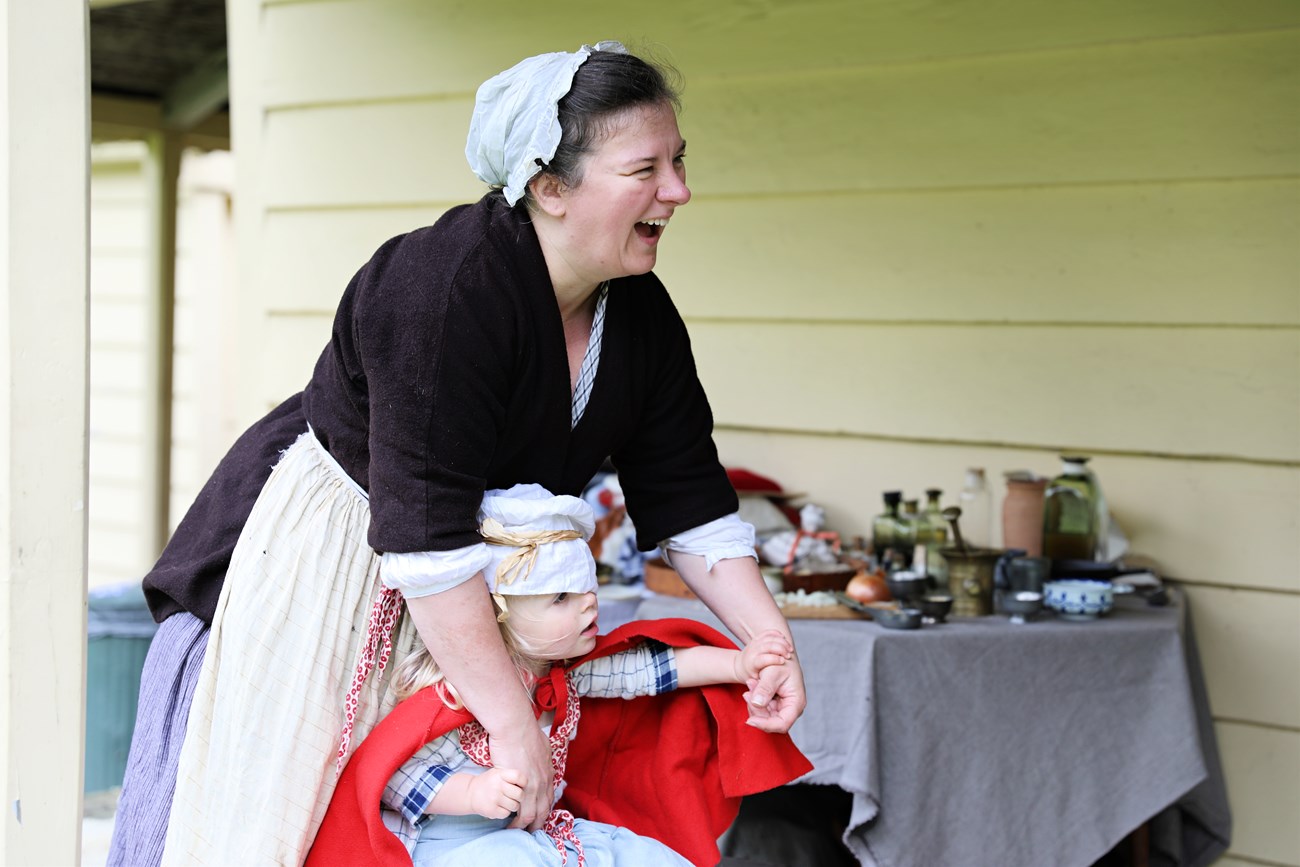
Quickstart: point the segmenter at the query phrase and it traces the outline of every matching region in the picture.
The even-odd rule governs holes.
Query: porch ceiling
[[[206,115],[226,109],[226,19],[225,0],[89,0],[91,89],[94,95],[141,98],[159,102],[175,127],[184,128],[204,118],[194,116],[197,110]]]

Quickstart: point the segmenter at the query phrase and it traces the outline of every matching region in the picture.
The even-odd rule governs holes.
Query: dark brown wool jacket
[[[199,495],[143,586],[157,621],[183,609],[210,623],[233,547],[272,466],[308,425],[335,459],[370,495],[369,543],[379,552],[447,551],[478,542],[476,513],[484,490],[531,482],[562,494],[578,494],[608,457],[616,465],[642,550],[672,535],[735,511],[738,503],[712,443],[712,414],[696,373],[686,329],[663,286],[652,273],[611,281],[598,371],[586,410],[572,431],[570,377],[561,319],[540,247],[523,208],[509,209],[499,194],[490,194],[475,204],[452,209],[435,224],[387,241],[351,280],[339,304],[331,336],[304,391],[284,402],[239,438]]]

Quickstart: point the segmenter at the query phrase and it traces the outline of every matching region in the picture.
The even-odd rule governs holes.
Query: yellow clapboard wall
[[[139,581],[158,555],[149,548],[151,508],[145,454],[148,383],[145,347],[153,337],[148,320],[148,151],[142,141],[105,141],[92,146],[90,229],[90,360],[88,540],[88,582],[91,587]],[[225,419],[227,386],[222,379],[222,368],[235,354],[220,308],[234,299],[224,282],[224,263],[232,260],[228,181],[212,170],[230,155],[186,152],[179,187],[172,430],[171,527],[176,525],[235,434],[233,418]]]
[[[658,270],[689,323],[700,370],[713,402],[724,461],[768,474],[824,505],[836,530],[864,532],[885,488],[943,487],[951,501],[967,466],[985,466],[998,494],[1007,469],[1054,473],[1061,449],[1088,452],[1132,545],[1189,590],[1236,819],[1232,856],[1223,862],[1300,865],[1300,832],[1289,813],[1300,793],[1300,425],[1300,7],[1288,0],[1035,2],[670,2],[653,7],[581,0],[548,5],[464,0],[241,1],[230,4],[233,133],[238,163],[242,417],[246,422],[306,381],[345,283],[379,243],[482,193],[463,161],[464,133],[478,83],[526,55],[614,37],[651,50],[683,72],[691,202],[664,237]]]
[[[145,376],[144,345],[146,338],[145,305],[147,207],[143,164],[148,154],[142,142],[97,144],[92,151],[90,225],[88,538],[88,583],[92,587],[140,579],[152,556],[141,541],[147,537],[148,505],[140,484],[145,476],[144,458]]]

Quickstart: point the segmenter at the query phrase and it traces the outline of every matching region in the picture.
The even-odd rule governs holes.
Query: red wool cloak
[[[788,736],[765,733],[745,724],[748,715],[741,685],[721,684],[631,699],[583,699],[578,735],[570,747],[562,806],[579,817],[625,827],[665,843],[696,865],[715,866],[721,857],[715,842],[736,817],[742,796],[780,787],[813,769]],[[306,862],[306,867],[331,867],[338,864],[394,867],[412,864],[405,847],[381,822],[380,799],[390,776],[423,745],[473,719],[468,712],[450,710],[429,687],[399,704],[360,744],[346,766]],[[702,645],[734,648],[734,644],[713,628],[687,618],[632,622],[599,639],[595,649],[573,665],[624,650],[648,637],[677,648]],[[564,690],[564,679],[554,675],[546,685]]]

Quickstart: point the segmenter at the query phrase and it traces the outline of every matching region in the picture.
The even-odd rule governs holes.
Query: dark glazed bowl
[[[916,601],[916,608],[920,610],[924,618],[936,623],[944,623],[953,605],[953,597],[948,595],[927,595]]]
[[[922,624],[922,614],[920,610],[913,608],[903,608],[897,609],[877,607],[872,609],[872,619],[885,628],[910,630],[920,628]]]
[[[905,605],[924,596],[929,588],[929,576],[925,574],[900,571],[887,576],[886,583],[894,599]]]
[[[1043,594],[1026,590],[1017,592],[1007,592],[1002,596],[1001,606],[1003,611],[1011,615],[1011,622],[1021,624],[1042,610],[1044,606]]]

